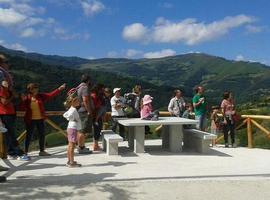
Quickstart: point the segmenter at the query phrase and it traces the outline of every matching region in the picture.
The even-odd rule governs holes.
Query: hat
[[[211,106],[212,110],[221,108],[218,106],[212,106],[212,108]]]
[[[121,88],[114,88],[113,90],[113,94],[114,93],[121,90]]]
[[[149,95],[144,95],[143,100],[143,105],[145,105],[152,102],[153,97],[152,97]]]

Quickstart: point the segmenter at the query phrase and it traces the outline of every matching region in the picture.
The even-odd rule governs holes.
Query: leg
[[[95,118],[94,121],[98,123],[94,123],[93,125],[94,129],[94,144],[93,148],[96,152],[96,150],[100,150],[100,147],[98,145],[98,141],[100,137],[100,134],[102,126],[102,120],[100,117],[98,120],[97,122],[96,120]]]
[[[123,136],[124,141],[125,139],[125,127],[122,125],[118,123],[119,127],[119,134],[122,138]]]
[[[167,125],[163,125],[162,128],[162,148],[165,149],[169,148],[169,126]]]
[[[181,125],[170,125],[169,130],[169,148],[171,152],[181,152],[182,150],[183,133],[183,126]]]
[[[233,125],[232,121],[229,122],[229,128],[230,130],[231,142],[233,146],[235,143],[235,134],[234,123]]]
[[[116,134],[117,124],[117,118],[113,117],[112,118],[112,129]]]
[[[228,142],[228,130],[229,132],[228,128],[228,124],[229,123],[225,124],[223,128],[224,138],[225,145],[227,148]]]
[[[26,124],[26,129],[27,133],[26,131],[25,147],[25,153],[27,154],[29,152],[29,148],[33,133],[34,127],[34,123],[32,120],[30,124]]]
[[[144,150],[145,135],[144,130],[144,126],[138,126],[133,128],[135,129],[134,132],[135,137],[134,142],[134,152],[137,153],[142,153],[146,152]]]
[[[39,142],[40,152],[44,152],[45,148],[45,129],[44,120],[36,120],[37,129],[38,129],[39,138]]]

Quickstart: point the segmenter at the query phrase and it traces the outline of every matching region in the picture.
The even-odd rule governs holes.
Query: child
[[[69,106],[69,110],[63,114],[63,118],[64,117],[69,121],[67,129],[68,141],[67,156],[68,160],[67,165],[69,167],[81,167],[81,164],[80,164],[75,161],[74,160],[74,151],[75,145],[77,141],[77,131],[82,129],[81,121],[79,115],[79,114],[76,108],[80,106],[80,103],[78,98],[76,97],[68,97],[67,101],[66,100],[65,104],[68,108]]]
[[[195,117],[193,113],[193,107],[191,103],[187,103],[185,107],[186,110],[184,112],[182,116],[182,118],[190,119],[194,119]],[[193,125],[185,125],[183,126],[185,129],[189,129],[193,127]]]
[[[219,107],[217,106],[212,106],[211,121],[211,133],[217,135],[218,133],[219,127],[220,129],[219,124],[220,126],[219,122],[219,118],[218,115]],[[212,142],[213,147],[215,144],[215,138]]]
[[[153,111],[152,104],[151,105],[152,101],[153,97],[152,97],[149,95],[145,95],[143,98],[143,104],[141,110],[141,119],[149,120],[153,120],[154,121],[158,120],[159,114],[159,112],[157,110]]]

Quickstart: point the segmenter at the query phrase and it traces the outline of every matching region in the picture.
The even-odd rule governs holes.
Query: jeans
[[[14,115],[1,115],[0,117],[2,121],[2,122],[7,130],[8,131],[4,134],[5,136],[5,144],[7,148],[7,151],[8,155],[17,155],[21,154],[18,145],[18,143],[15,136],[15,124],[16,116]]]
[[[125,130],[123,125],[119,124],[117,120],[125,117],[123,116],[112,116],[112,129],[115,133],[116,132],[117,126],[118,124],[119,126],[119,135],[124,138],[125,138]]]
[[[224,138],[225,144],[228,144],[228,133],[230,130],[231,142],[233,145],[235,142],[235,129],[234,124],[227,116],[226,118],[227,124],[225,124],[223,128]]]
[[[206,127],[207,129],[207,124],[206,113],[204,114],[195,116],[195,120],[199,120],[199,124],[195,127],[200,130],[205,131]]]
[[[94,135],[94,140],[97,141],[98,141],[100,137],[100,133],[102,129],[103,123],[102,118],[99,118],[96,125],[95,120],[96,120],[94,117],[93,121]]]
[[[28,153],[29,147],[33,134],[35,127],[37,128],[39,136],[39,145],[40,151],[44,151],[45,147],[45,129],[44,120],[42,119],[38,120],[31,120],[31,123],[27,124],[26,123],[26,128],[27,134],[26,132],[25,148],[25,152]]]

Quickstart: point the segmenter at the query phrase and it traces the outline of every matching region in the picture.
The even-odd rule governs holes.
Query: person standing
[[[81,154],[88,154],[93,152],[89,150],[90,149],[85,147],[85,140],[86,134],[91,133],[92,131],[93,103],[91,99],[90,93],[90,89],[91,79],[89,75],[85,74],[83,74],[81,78],[81,83],[77,88],[77,92],[78,98],[80,102],[80,107],[78,110],[79,115],[82,123],[82,128],[78,133],[78,153]]]
[[[31,83],[27,85],[27,95],[21,97],[21,102],[20,104],[21,110],[25,111],[24,122],[25,120],[26,129],[25,150],[25,154],[19,159],[26,161],[30,159],[27,154],[28,154],[29,148],[33,133],[34,133],[34,129],[37,128],[39,136],[39,147],[40,149],[39,156],[50,156],[50,154],[45,151],[45,129],[44,120],[46,119],[45,110],[44,104],[48,101],[49,101],[56,96],[60,94],[60,92],[64,90],[66,86],[66,84],[64,84],[59,87],[51,92],[47,93],[40,93],[39,90],[38,84],[34,83]]]
[[[233,119],[233,115],[235,114],[235,104],[233,98],[232,93],[228,91],[225,91],[223,95],[223,99],[221,104],[221,108],[224,119],[224,125],[223,129],[225,145],[226,148],[229,147],[228,138],[228,133],[230,132],[231,139],[231,143],[232,147],[236,147],[235,138],[235,123]]]
[[[114,95],[111,99],[112,113],[111,111],[112,121],[112,129],[115,133],[116,132],[117,126],[118,124],[119,128],[119,135],[124,138],[125,138],[124,131],[124,126],[118,123],[118,119],[120,118],[124,118],[125,116],[123,109],[125,106],[125,101],[124,97],[122,97],[120,92],[121,88],[114,88],[113,91]]]
[[[186,104],[183,97],[182,98],[182,94],[181,90],[177,89],[175,90],[174,91],[174,96],[170,101],[168,106],[168,110],[172,116],[177,117],[182,117],[183,113],[184,113]]]
[[[197,88],[196,86],[195,93],[196,93],[192,100],[195,113],[195,120],[198,120],[199,122],[198,126],[197,124],[197,129],[204,131],[206,131],[207,125],[207,105],[206,99],[204,95],[204,89],[202,86],[198,86]]]
[[[0,82],[2,85],[0,93],[0,118],[2,122],[7,130],[7,131],[4,138],[7,149],[8,158],[11,159],[17,159],[17,157],[22,155],[22,151],[19,148],[18,143],[15,136],[15,127],[16,113],[15,108],[13,103],[14,95],[13,87],[14,85],[12,77],[8,70],[9,70],[9,65],[7,60],[5,56],[1,54],[0,55]]]

